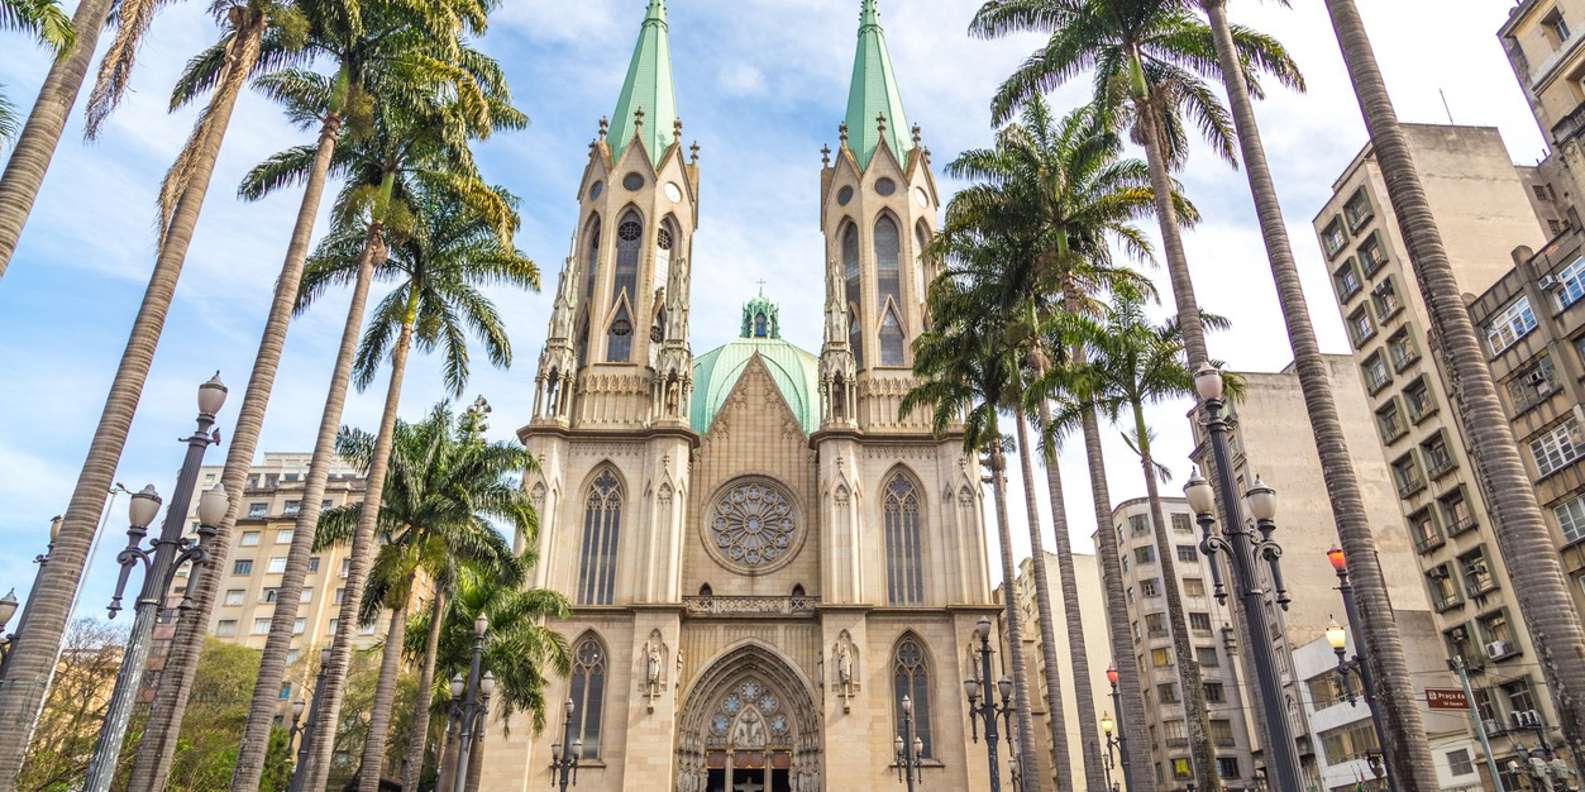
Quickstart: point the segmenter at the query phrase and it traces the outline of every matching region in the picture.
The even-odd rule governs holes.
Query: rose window
[[[719,497],[712,511],[709,527],[710,543],[722,559],[734,565],[757,571],[778,564],[787,559],[795,547],[797,528],[793,507],[788,497],[778,488],[764,481],[750,481],[735,485]]]

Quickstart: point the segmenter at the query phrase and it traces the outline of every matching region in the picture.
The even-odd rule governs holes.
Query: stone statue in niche
[[[841,699],[844,713],[850,712],[852,699],[860,688],[856,671],[858,659],[857,650],[848,631],[842,630],[832,650],[832,662],[835,679],[835,694]]]
[[[667,669],[666,655],[667,649],[659,629],[652,631],[648,640],[643,647],[643,663],[642,692],[646,700],[646,710],[650,713],[654,712],[655,700],[661,696],[667,687],[666,673]]]
[[[731,737],[731,743],[734,748],[752,750],[764,749],[768,742],[768,729],[757,707],[747,707],[735,725]]]

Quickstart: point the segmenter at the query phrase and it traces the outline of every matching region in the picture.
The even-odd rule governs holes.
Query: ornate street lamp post
[[[911,698],[905,694],[901,702],[903,713],[903,734],[894,737],[894,751],[899,783],[906,783],[907,792],[915,792],[916,784],[922,785],[922,760],[924,747],[922,739],[916,734],[913,715],[913,704]]]
[[[482,656],[488,625],[488,619],[482,614],[474,621],[475,641],[469,673],[463,689],[464,696],[460,705],[454,705],[460,725],[456,771],[452,787],[453,792],[466,792],[468,769],[473,741],[482,733],[495,680],[492,673],[485,672],[481,679]],[[456,680],[453,680],[453,692],[456,692]]]
[[[319,666],[316,676],[314,691],[307,712],[307,719],[300,731],[301,737],[298,746],[296,759],[287,792],[299,792],[306,781],[305,775],[302,771],[307,765],[309,747],[312,740],[313,730],[319,727],[320,709],[320,695],[323,688],[326,671],[330,663],[331,651],[328,647],[320,651]],[[294,707],[294,723],[298,710]]]
[[[575,739],[573,735],[573,722],[576,706],[572,699],[568,698],[564,705],[564,721],[562,741],[552,745],[553,760],[551,766],[551,787],[565,792],[571,786],[576,786],[579,763],[583,749],[583,742],[580,736]]]
[[[1011,680],[1004,678],[996,684],[1002,703],[998,706],[988,684],[981,683],[991,678],[991,662],[992,650],[990,644],[991,622],[988,616],[981,616],[976,625],[975,634],[981,645],[976,651],[980,656],[981,667],[979,676],[966,679],[963,684],[968,701],[973,741],[978,742],[978,727],[983,726],[986,739],[990,792],[1000,792],[1001,780],[997,762],[998,718],[1001,718],[1008,734],[1013,735],[1013,717],[1016,712]],[[1016,764],[1013,769],[1013,778],[1016,789],[1019,777]],[[1017,742],[1009,737],[1009,747]]]
[[[1116,746],[1123,775],[1123,784],[1125,792],[1132,792],[1133,787],[1132,772],[1126,740],[1126,731],[1116,722],[1108,718],[1102,720],[1102,727],[1107,736],[1108,758],[1110,759],[1112,747]],[[1119,689],[1119,673],[1114,665],[1107,668],[1106,675],[1109,684],[1114,708],[1120,720],[1122,712]],[[1110,721],[1112,728],[1107,728]]]
[[[1397,790],[1390,772],[1391,763],[1386,754],[1389,744],[1385,730],[1377,710],[1373,674],[1365,652],[1364,644],[1357,632],[1354,636],[1355,657],[1347,658],[1349,631],[1356,630],[1360,621],[1353,589],[1349,576],[1344,551],[1337,546],[1327,551],[1327,558],[1339,578],[1338,590],[1342,596],[1348,625],[1347,629],[1332,621],[1326,632],[1327,641],[1337,655],[1339,680],[1346,699],[1351,706],[1357,699],[1349,684],[1350,675],[1357,675],[1365,704],[1369,712],[1384,764],[1378,777],[1385,777],[1388,790]]]
[[[1228,426],[1224,411],[1224,381],[1220,369],[1207,365],[1195,373],[1195,387],[1202,401],[1218,486],[1214,490],[1197,472],[1185,486],[1185,493],[1203,532],[1201,548],[1208,556],[1223,551],[1230,557],[1235,592],[1242,601],[1265,714],[1269,765],[1275,774],[1277,788],[1284,790],[1303,789],[1290,725],[1281,705],[1283,699],[1272,643],[1271,627],[1265,615],[1264,590],[1258,579],[1258,562],[1265,561],[1277,604],[1286,609],[1289,599],[1283,585],[1279,562],[1281,549],[1271,538],[1275,528],[1276,492],[1258,479],[1246,494],[1259,536],[1253,538],[1245,526],[1243,508],[1235,492],[1228,443]],[[1226,521],[1219,535],[1213,533],[1215,501],[1219,493]],[[1217,598],[1225,603],[1226,595],[1218,567],[1213,557],[1212,566]]]
[[[27,623],[28,608],[23,607],[16,631],[9,632],[5,629],[11,618],[17,614],[18,604],[14,588],[0,602],[0,679],[4,678],[5,663],[12,645]],[[62,517],[58,515],[52,519],[49,531],[49,542],[45,552],[34,557],[34,562],[38,567],[33,590],[37,590],[37,579],[49,561],[62,524]],[[116,492],[125,490],[124,486],[119,484],[111,492],[111,503],[113,504]],[[33,601],[31,596],[28,603],[30,607]]]

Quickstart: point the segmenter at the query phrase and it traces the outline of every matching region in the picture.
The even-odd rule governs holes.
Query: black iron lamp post
[[[1133,785],[1125,732],[1118,723],[1112,721],[1112,728],[1108,728],[1109,719],[1103,718],[1102,723],[1103,730],[1106,734],[1109,760],[1113,746],[1117,749],[1123,777],[1123,787],[1126,792],[1132,792]],[[1106,675],[1110,688],[1114,708],[1120,720],[1122,713],[1119,689],[1119,673],[1114,665],[1107,668]]]
[[[495,680],[492,673],[486,672],[481,677],[482,657],[488,625],[488,619],[482,613],[474,621],[475,641],[469,674],[464,685],[462,703],[454,709],[461,723],[455,777],[451,789],[455,792],[466,792],[468,769],[473,741],[482,733]],[[455,693],[455,679],[452,686]]]
[[[573,722],[576,706],[572,699],[568,698],[563,706],[565,711],[562,741],[552,745],[553,760],[551,766],[551,787],[565,792],[570,786],[576,786],[579,763],[583,749],[583,742],[580,736],[575,739],[573,735]]]
[[[916,784],[922,785],[922,762],[924,747],[922,739],[916,734],[913,713],[913,704],[911,698],[905,694],[901,702],[903,713],[903,733],[894,737],[894,751],[899,783],[906,783],[907,792],[915,792]]]
[[[320,696],[324,686],[325,675],[331,659],[331,649],[325,648],[320,651],[320,662],[316,677],[314,690],[307,712],[307,719],[300,731],[301,738],[298,744],[296,760],[287,792],[299,792],[306,781],[306,775],[303,771],[306,767],[313,730],[319,727],[320,707]],[[298,710],[294,704],[294,722]]]
[[[1377,777],[1385,779],[1388,790],[1395,790],[1396,786],[1388,769],[1391,764],[1387,759],[1388,742],[1386,733],[1376,707],[1373,673],[1364,651],[1364,644],[1357,632],[1354,636],[1355,657],[1348,658],[1347,647],[1350,631],[1357,630],[1359,615],[1352,585],[1348,574],[1346,557],[1342,548],[1334,547],[1327,552],[1327,558],[1339,578],[1338,590],[1342,596],[1348,625],[1347,629],[1332,621],[1326,632],[1326,639],[1338,658],[1337,672],[1345,698],[1351,705],[1355,703],[1356,697],[1349,683],[1350,675],[1357,676],[1365,704],[1370,714],[1373,728],[1381,751],[1382,768],[1376,772]]]
[[[1013,735],[1013,717],[1016,711],[1011,681],[1004,678],[996,685],[1002,703],[998,706],[988,684],[991,674],[991,662],[992,650],[990,644],[991,622],[988,616],[982,616],[976,624],[975,633],[981,646],[976,650],[980,657],[980,676],[966,679],[963,684],[968,700],[972,739],[978,743],[978,728],[983,726],[987,748],[990,792],[1000,792],[1001,780],[997,760],[998,718],[1001,718],[1009,735]],[[1018,783],[1016,766],[1014,772],[1014,784]],[[1017,742],[1009,737],[1009,746]]]
[[[27,608],[23,608],[16,630],[7,633],[6,628],[12,617],[17,614],[19,602],[12,588],[5,598],[0,598],[0,679],[4,678],[6,660],[13,644],[27,623]],[[34,562],[39,568],[35,578],[34,590],[37,590],[37,579],[49,561],[63,521],[62,516],[58,515],[52,519],[49,531],[49,543],[44,553],[35,556]],[[116,490],[111,491],[111,504],[113,504]],[[125,488],[118,484],[120,490],[125,492]],[[33,601],[30,597],[29,603],[30,607]]]
[[[287,748],[288,754],[298,743],[298,739],[306,728],[302,723],[302,718],[308,704],[301,697],[291,704],[292,719],[288,734],[288,743]]]
[[[1219,485],[1214,489],[1196,473],[1185,486],[1185,493],[1202,529],[1201,549],[1209,556],[1221,551],[1228,554],[1233,573],[1233,585],[1247,615],[1252,653],[1265,714],[1269,763],[1279,789],[1291,790],[1303,789],[1292,732],[1280,702],[1283,698],[1272,643],[1271,625],[1265,615],[1264,598],[1266,591],[1259,579],[1259,564],[1264,561],[1277,604],[1285,609],[1289,602],[1280,571],[1281,548],[1271,539],[1275,529],[1276,492],[1258,479],[1245,495],[1259,535],[1253,535],[1246,529],[1243,508],[1235,492],[1228,441],[1228,427],[1223,399],[1225,383],[1220,369],[1207,365],[1195,373],[1195,385],[1202,404],[1213,457],[1213,472]],[[1227,594],[1216,562],[1212,559],[1213,578],[1218,599],[1225,603]],[[1227,523],[1221,526],[1220,534],[1213,532],[1217,494]]]

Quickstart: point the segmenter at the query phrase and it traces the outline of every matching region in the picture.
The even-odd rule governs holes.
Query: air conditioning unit
[[[1503,658],[1511,654],[1511,646],[1508,641],[1500,640],[1489,642],[1485,647],[1488,657],[1494,660]]]
[[[1538,286],[1542,289],[1549,289],[1554,288],[1557,284],[1556,278],[1550,274],[1542,275],[1538,280]]]
[[[1521,729],[1530,728],[1536,728],[1542,724],[1542,719],[1539,711],[1533,710],[1516,711],[1511,714],[1516,727]]]
[[[1488,736],[1502,733],[1504,730],[1501,721],[1497,719],[1484,719],[1483,724],[1484,730]]]

